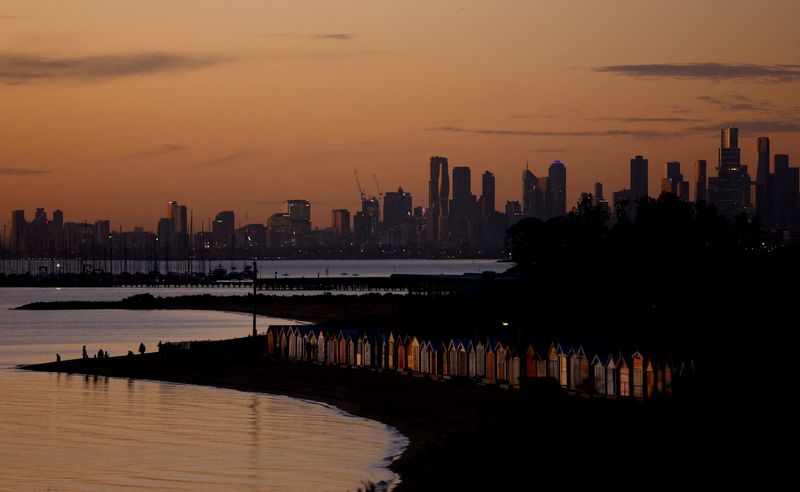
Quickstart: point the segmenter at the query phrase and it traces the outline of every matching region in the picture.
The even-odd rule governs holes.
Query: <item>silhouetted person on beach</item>
[[[106,349],[105,353],[104,358],[109,358],[109,353]]]
[[[139,345],[139,352],[142,356],[146,351],[146,348],[143,342]]]
[[[160,339],[157,345],[157,346],[159,353],[162,352],[163,345]]]
[[[56,356],[56,362],[59,363],[61,362],[61,359],[60,354],[57,353]]]
[[[82,357],[87,360],[88,356],[87,350],[85,345],[84,344],[82,351]]]
[[[129,350],[127,354],[128,357],[133,357],[134,355],[133,351],[131,350]]]
[[[99,359],[103,359],[104,357],[104,352],[101,348],[99,351],[98,349],[97,358]]]

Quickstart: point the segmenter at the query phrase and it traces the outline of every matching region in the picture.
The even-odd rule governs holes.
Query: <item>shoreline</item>
[[[387,466],[401,478],[394,490],[459,490],[520,488],[551,481],[562,474],[574,473],[575,458],[587,454],[592,447],[639,441],[644,434],[655,446],[647,453],[627,456],[632,476],[636,476],[639,463],[643,472],[654,459],[674,459],[675,443],[693,442],[696,447],[680,450],[690,458],[696,451],[698,466],[706,452],[706,439],[693,432],[698,421],[708,425],[708,411],[698,411],[697,402],[612,400],[566,395],[552,379],[529,380],[518,390],[508,390],[493,386],[481,386],[456,379],[441,381],[396,372],[239,356],[179,357],[169,360],[158,352],[130,357],[122,356],[105,359],[81,359],[21,366],[17,369],[152,380],[281,395],[331,406],[347,414],[381,422],[409,440],[403,452]],[[616,465],[616,454],[588,457],[579,465],[588,478]],[[698,473],[690,461],[682,461],[675,475]],[[554,475],[548,476],[532,475],[531,463]],[[718,432],[709,432],[709,443],[720,438]]]

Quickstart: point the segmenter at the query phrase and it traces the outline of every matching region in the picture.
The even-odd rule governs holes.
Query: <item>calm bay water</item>
[[[54,360],[56,352],[66,359],[79,356],[84,343],[91,354],[101,348],[119,356],[143,342],[152,351],[159,340],[215,339],[246,335],[251,328],[249,317],[230,313],[179,311],[12,311],[8,308],[40,300],[97,300],[120,299],[134,293],[132,289],[0,289],[0,490],[107,490],[113,488],[175,490],[355,490],[364,479],[376,482],[398,480],[385,466],[407,445],[404,437],[381,423],[351,416],[327,406],[285,397],[171,383],[16,371],[16,364]],[[158,294],[182,294],[182,289],[160,289]],[[262,318],[259,324],[287,321]]]
[[[260,278],[274,277],[361,276],[388,276],[392,274],[446,274],[481,273],[485,271],[503,272],[511,265],[496,260],[474,259],[436,260],[413,259],[387,260],[264,260],[256,262]],[[154,261],[142,261],[56,260],[44,259],[42,260],[10,260],[0,261],[0,273],[36,273],[40,271],[78,273],[96,268],[116,273],[127,271],[133,273],[146,273],[154,269]],[[184,272],[188,269],[194,272],[206,272],[219,266],[229,272],[243,270],[245,266],[251,265],[252,261],[210,260],[195,260],[190,263],[186,261],[160,261],[158,267],[161,274],[169,271]]]

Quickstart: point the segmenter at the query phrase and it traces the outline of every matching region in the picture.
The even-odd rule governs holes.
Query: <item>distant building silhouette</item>
[[[481,214],[484,220],[492,215],[496,211],[495,198],[495,194],[496,186],[494,174],[487,170],[482,174],[482,188],[480,201],[481,205]]]
[[[334,209],[332,212],[332,220],[331,225],[334,237],[340,240],[344,239],[350,236],[351,226],[350,212],[345,209]]]
[[[744,212],[750,205],[750,178],[747,171],[747,166],[741,164],[740,155],[740,149],[738,145],[738,128],[726,128],[721,130],[721,142],[718,159],[717,177],[709,179],[709,201],[715,205],[720,212],[730,217]]]
[[[695,202],[704,201],[708,201],[707,180],[707,165],[706,160],[697,160],[695,163]]]
[[[233,246],[233,242],[235,226],[235,215],[233,211],[222,211],[217,214],[213,222],[212,227],[213,235],[216,248],[229,248]]]
[[[757,137],[757,146],[758,160],[756,174],[756,197],[755,206],[757,215],[763,224],[769,223],[772,213],[772,209],[770,187],[770,141],[768,137],[764,136]]]
[[[298,199],[287,200],[287,212],[289,215],[291,223],[291,245],[303,247],[310,243],[311,227],[311,206],[310,201]]]
[[[522,208],[519,202],[515,200],[507,202],[505,206],[505,212],[507,220],[507,227],[511,226],[523,218],[526,215],[522,212]]]
[[[630,161],[630,196],[632,202],[640,198],[648,196],[648,159],[645,159],[642,155],[637,155],[632,159]]]
[[[385,236],[385,241],[391,245],[405,245],[411,242],[415,235],[415,229],[412,218],[413,212],[412,198],[411,194],[404,191],[400,186],[396,192],[388,192],[384,194],[383,211],[383,225]]]
[[[547,202],[548,209],[546,212],[547,219],[566,215],[567,211],[566,201],[567,183],[567,173],[565,165],[560,161],[556,160],[551,164],[548,171]]]
[[[448,165],[447,157],[435,156],[430,158],[429,198],[428,209],[428,217],[426,230],[429,241],[437,241],[446,238],[446,221],[449,215],[449,203],[450,187]]]

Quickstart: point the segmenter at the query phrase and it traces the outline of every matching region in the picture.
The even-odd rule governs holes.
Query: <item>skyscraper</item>
[[[721,130],[721,143],[718,156],[718,177],[709,179],[709,201],[714,204],[721,213],[730,216],[734,216],[739,214],[749,207],[750,187],[750,178],[747,172],[747,166],[741,164],[740,157],[740,150],[738,146],[738,128],[726,128]]]
[[[428,210],[427,239],[433,241],[437,241],[444,238],[445,234],[445,226],[446,220],[449,214],[449,202],[450,186],[448,170],[448,161],[446,157],[436,156],[432,156],[430,162],[429,197]]]
[[[350,212],[345,209],[334,209],[332,212],[332,228],[334,237],[341,239],[350,235]]]
[[[680,162],[676,161],[669,161],[665,163],[665,176],[662,180],[661,193],[672,193],[687,201],[688,201],[688,196],[681,196],[683,185],[683,176],[680,171]]]
[[[567,185],[567,173],[565,165],[562,162],[557,160],[550,165],[548,172],[548,181],[547,194],[548,198],[547,203],[549,209],[546,214],[548,219],[555,217],[566,215],[567,211],[566,199]]]
[[[528,168],[526,163],[526,168],[523,172],[522,214],[545,220],[548,218],[549,204],[546,196],[548,188],[548,177],[537,178]]]
[[[495,210],[495,175],[488,170],[483,173],[482,178],[481,210],[483,218],[490,217]]]
[[[403,222],[409,219],[412,215],[413,208],[412,205],[412,198],[411,194],[406,192],[401,187],[395,192],[387,192],[384,196],[384,207],[383,218],[384,226],[389,229],[399,226]],[[454,199],[454,207],[455,205],[455,197]]]
[[[287,200],[287,212],[289,215],[291,223],[291,243],[295,246],[305,246],[310,239],[311,229],[311,204],[306,200],[294,199],[296,200]]]
[[[631,185],[630,190],[630,199],[634,201],[640,198],[648,196],[648,160],[641,155],[637,155],[632,159],[630,161],[630,181]]]
[[[594,186],[593,203],[591,203],[595,206],[599,206],[600,202],[604,200],[603,193],[603,186],[601,182],[596,182]]]
[[[707,165],[706,160],[697,160],[695,163],[695,202],[704,201],[708,201],[707,178]]]
[[[769,170],[770,156],[770,141],[768,137],[764,136],[757,138],[757,145],[758,159],[756,181],[756,201],[755,206],[757,215],[763,224],[766,224],[771,213],[772,206],[770,202],[769,184],[770,174]]]
[[[13,210],[11,220],[11,231],[10,250],[17,256],[25,252],[26,247],[25,238],[27,223],[25,219],[24,210]]]
[[[215,246],[218,248],[225,248],[232,247],[235,228],[235,215],[233,211],[223,211],[218,213],[213,222],[212,228]]]

